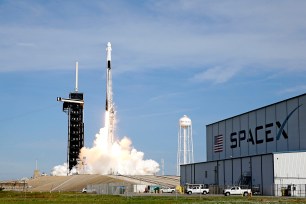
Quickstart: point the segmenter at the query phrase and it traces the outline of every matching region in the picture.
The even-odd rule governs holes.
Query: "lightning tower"
[[[106,120],[106,124],[108,128],[108,143],[111,144],[114,142],[115,118],[115,111],[113,102],[112,91],[112,83],[111,64],[111,50],[112,52],[111,43],[109,42],[107,43],[106,54],[107,65],[106,70],[106,113],[107,115]]]

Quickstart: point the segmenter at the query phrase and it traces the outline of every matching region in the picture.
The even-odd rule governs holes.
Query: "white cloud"
[[[226,82],[236,75],[236,73],[240,70],[239,68],[227,67],[212,67],[214,68],[210,68],[202,72],[195,75],[192,79],[192,80],[199,81],[212,81],[212,82],[217,84]]]
[[[8,21],[0,27],[0,36],[2,40],[0,44],[0,72],[6,71],[42,69],[70,69],[76,58],[83,64],[83,68],[94,68],[104,66],[105,48],[106,41],[111,41],[113,46],[113,55],[115,71],[119,72],[166,68],[187,69],[192,70],[201,67],[211,66],[216,68],[204,71],[196,78],[210,80],[215,79],[216,83],[221,83],[233,77],[237,72],[227,68],[222,68],[224,74],[217,76],[216,71],[222,67],[232,67],[232,64],[243,64],[242,68],[252,65],[254,69],[279,69],[306,70],[306,61],[304,55],[306,51],[306,22],[304,21],[306,14],[302,8],[306,3],[298,1],[294,4],[290,1],[273,2],[259,1],[221,1],[217,3],[210,1],[148,1],[141,6],[123,1],[110,2],[106,5],[98,1],[85,6],[82,1],[73,4],[73,9],[69,9],[72,3],[66,2],[61,4],[61,9],[55,12],[53,3],[44,5],[34,1],[32,12],[28,5],[19,5],[27,7],[28,15],[26,24],[21,26],[21,22]],[[32,44],[36,48],[29,46],[14,46],[20,42]],[[8,5],[7,11],[13,10]],[[28,23],[35,19],[34,23]]]

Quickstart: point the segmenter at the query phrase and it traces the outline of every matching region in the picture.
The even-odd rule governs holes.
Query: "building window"
[[[207,171],[205,171],[205,178],[207,178]]]

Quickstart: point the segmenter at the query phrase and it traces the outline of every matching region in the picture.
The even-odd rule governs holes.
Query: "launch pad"
[[[68,135],[67,158],[67,165],[68,163],[67,172],[67,176],[72,169],[72,168],[77,166],[79,161],[79,157],[80,151],[84,146],[84,124],[83,120],[84,100],[83,93],[78,93],[78,62],[76,62],[76,78],[75,91],[69,94],[69,98],[68,99],[57,97],[57,101],[63,102],[63,112],[67,113],[68,117]],[[107,117],[106,118],[106,122],[105,124],[107,128],[108,144],[113,144],[114,140],[115,120],[115,110],[113,102],[112,93],[112,85],[111,62],[111,52],[112,50],[110,41],[108,42],[106,50],[106,59],[107,63],[106,70],[106,103],[105,108]]]
[[[113,101],[111,54],[112,49],[109,41],[106,48],[106,92],[105,115],[105,123],[96,136],[92,148],[84,147],[84,134],[83,111],[84,104],[83,93],[78,93],[78,63],[76,67],[76,85],[75,92],[71,93],[70,94],[68,99],[58,97],[58,101],[64,102],[62,110],[68,114],[68,144],[67,157],[68,169],[65,164],[63,165],[56,166],[52,172],[54,176],[58,175],[85,174],[90,174],[113,175],[117,174],[126,175],[151,175],[156,174],[159,170],[159,164],[153,160],[143,160],[143,153],[138,154],[138,151],[132,147],[130,138],[125,137],[121,139],[115,137],[115,131],[116,113]],[[117,153],[121,151],[121,155]]]

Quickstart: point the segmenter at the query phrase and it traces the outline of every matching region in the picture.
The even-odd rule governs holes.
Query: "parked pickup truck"
[[[223,193],[224,193],[225,196],[234,195],[241,195],[246,196],[250,194],[251,194],[251,189],[241,189],[241,188],[237,186],[234,186],[229,189],[224,189]]]
[[[204,195],[209,193],[209,190],[207,186],[203,184],[186,184],[185,188],[185,192],[188,194],[204,194]]]

